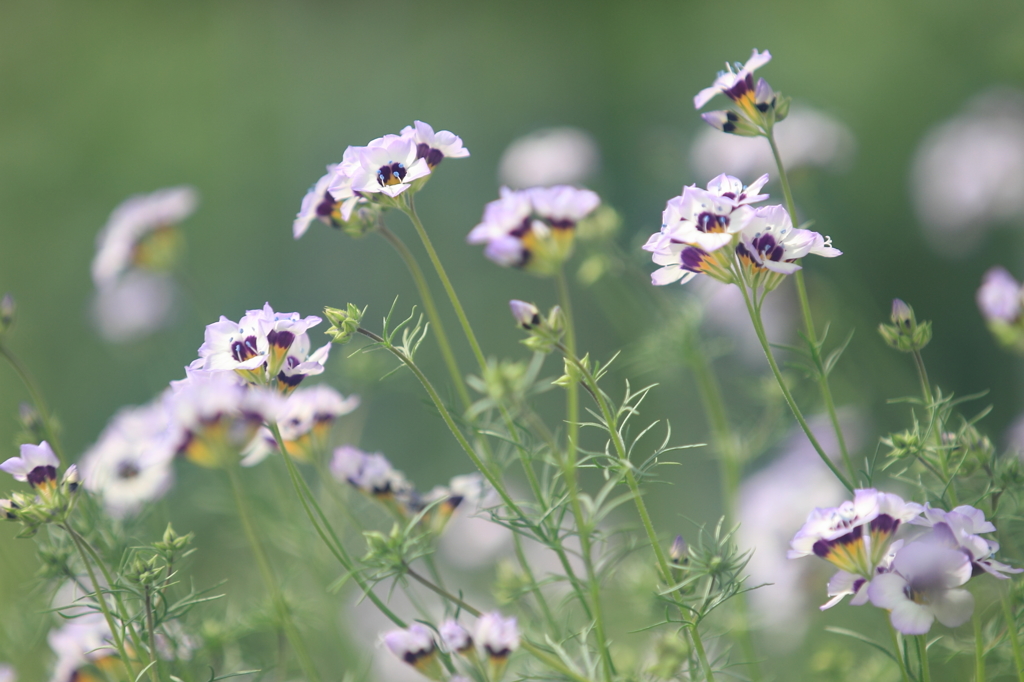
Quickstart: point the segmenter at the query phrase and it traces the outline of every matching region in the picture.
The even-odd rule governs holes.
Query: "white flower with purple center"
[[[753,80],[753,72],[770,61],[772,57],[768,50],[760,53],[755,48],[749,60],[741,66],[735,65],[736,71],[733,71],[734,65],[726,63],[726,70],[719,73],[712,85],[700,91],[694,98],[695,109],[700,109],[718,94],[725,94],[751,116],[767,111],[765,104],[771,102],[771,89],[762,78],[756,86]]]
[[[1010,578],[1004,573],[1021,573],[1024,569],[1015,568],[993,559],[1000,546],[998,542],[982,538],[979,533],[991,533],[996,531],[995,525],[985,519],[984,512],[969,505],[961,505],[948,512],[936,508],[926,507],[921,517],[912,521],[911,524],[931,527],[931,534],[923,538],[963,552],[972,563],[972,575],[987,573],[1001,579]]]
[[[889,572],[874,577],[867,591],[872,604],[890,611],[890,619],[894,628],[905,635],[919,635],[927,633],[936,619],[948,627],[957,627],[971,618],[975,600],[969,591],[959,588],[970,579],[972,572],[971,560],[963,552],[930,542],[916,542],[905,545],[897,552]]]
[[[853,501],[846,501],[838,507],[813,509],[803,526],[793,538],[787,557],[791,559],[814,555],[825,559],[844,571],[870,578],[885,556],[888,542],[901,525],[921,514],[923,507],[916,503],[903,501],[898,495],[878,492],[874,489],[857,489]]]
[[[1022,291],[1021,284],[1004,268],[997,266],[986,271],[982,284],[976,294],[977,305],[986,321],[1011,324],[1020,319],[1022,308]]]
[[[756,273],[766,271],[784,275],[791,274],[802,268],[795,261],[810,254],[832,258],[843,254],[831,246],[831,239],[813,231],[793,227],[790,216],[783,206],[779,205],[755,208],[752,217],[740,233],[740,242],[736,248],[736,254],[745,265]]]
[[[82,475],[86,489],[100,496],[106,512],[116,519],[138,513],[145,504],[158,500],[169,490],[173,482],[172,462],[175,454],[175,443],[169,429],[170,421],[165,401],[161,398],[148,405],[122,409],[110,422],[97,441],[83,456],[81,462]]]
[[[300,208],[293,223],[293,238],[298,239],[304,235],[313,221],[318,220],[328,226],[337,227],[341,217],[340,208],[341,202],[337,201],[329,190],[330,183],[335,179],[337,166],[336,164],[327,165],[327,173],[319,179],[303,198]]]
[[[348,444],[335,449],[329,468],[337,481],[347,483],[367,494],[377,497],[390,497],[407,493],[412,487],[400,472],[396,471],[385,457],[380,453],[369,454]]]
[[[113,645],[113,639],[107,621],[100,612],[93,612],[71,618],[62,627],[50,631],[47,638],[50,647],[57,657],[51,682],[66,682],[80,680],[101,679],[84,673],[82,669],[92,665],[103,667],[107,659],[116,660],[116,651]]]
[[[430,174],[430,167],[425,159],[417,158],[417,143],[411,138],[389,135],[371,142],[367,147],[355,148],[351,186],[353,191],[368,194],[381,193],[393,198],[410,188],[412,182]]]
[[[176,252],[177,234],[174,230],[174,226],[195,211],[199,196],[193,187],[183,186],[158,190],[148,194],[135,195],[122,202],[112,213],[107,223],[97,237],[97,251],[92,263],[92,276],[96,286],[101,287],[113,283],[127,270],[133,267],[163,269],[167,264],[168,257]]]
[[[743,229],[753,216],[753,210],[745,205],[738,205],[734,198],[721,195],[693,186],[685,187],[682,195],[669,200],[663,213],[661,230],[650,238],[642,249],[656,253],[665,251],[670,244],[684,244],[698,247],[706,253],[710,253],[730,244],[735,234]]]
[[[9,458],[0,465],[1,470],[13,476],[17,481],[29,483],[32,488],[52,489],[56,484],[56,471],[61,463],[46,440],[37,445],[28,443],[20,445],[20,457]]]
[[[400,132],[403,138],[412,139],[416,146],[416,158],[425,160],[430,169],[434,169],[446,158],[464,158],[470,156],[469,151],[463,145],[461,138],[449,131],[435,131],[429,124],[416,120],[413,126],[407,126]]]
[[[434,679],[440,679],[440,668],[435,655],[437,649],[432,631],[421,623],[414,623],[406,629],[399,629],[390,631],[384,634],[382,638],[383,644],[397,657],[426,675]]]
[[[518,648],[520,641],[520,635],[515,617],[504,618],[499,612],[490,612],[480,616],[477,622],[475,636],[477,643],[482,647],[489,658],[505,659]]]
[[[310,461],[314,455],[325,447],[330,429],[337,418],[353,411],[360,405],[360,398],[355,395],[344,397],[328,385],[318,385],[310,388],[299,388],[287,397],[280,413],[278,424],[283,441],[290,456],[303,461]],[[246,450],[242,466],[254,466],[277,448],[276,440],[270,430],[264,427]]]
[[[247,380],[255,381],[263,377],[263,369],[270,355],[270,346],[267,335],[270,330],[270,322],[264,319],[246,315],[238,323],[222,316],[219,321],[206,326],[204,342],[198,350],[200,361],[198,369],[215,372],[234,371]]]
[[[576,224],[595,210],[601,202],[599,196],[591,191],[568,186],[523,189],[515,191],[503,186],[500,191],[500,198],[486,205],[482,221],[468,234],[467,241],[472,244],[486,244],[484,255],[501,266],[522,268],[539,275],[552,275],[571,254]]]

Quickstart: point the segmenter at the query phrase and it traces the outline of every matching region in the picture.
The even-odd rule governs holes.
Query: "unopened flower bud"
[[[746,136],[753,137],[761,134],[760,130],[751,122],[747,118],[736,112],[731,110],[721,110],[708,112],[701,114],[702,119],[713,127],[724,132],[741,136]]]
[[[891,318],[893,325],[879,325],[879,332],[888,345],[903,352],[916,352],[922,349],[930,342],[932,334],[930,321],[918,322],[911,306],[899,299],[894,299],[892,306]]]
[[[431,631],[422,624],[414,623],[407,629],[390,631],[384,635],[383,642],[394,655],[432,679],[439,680],[443,679],[444,675],[436,655],[436,646]]]
[[[14,321],[16,310],[16,304],[12,295],[8,292],[0,301],[0,332],[4,331],[12,325]]]
[[[775,121],[778,122],[784,120],[788,115],[792,99],[793,98],[776,93],[776,97],[774,109],[775,113]]]
[[[913,311],[905,302],[898,298],[893,299],[891,317],[892,322],[901,328],[909,329],[913,322]]]
[[[347,343],[357,331],[360,325],[365,309],[361,310],[349,302],[345,310],[325,307],[324,312],[328,320],[332,325],[325,333],[331,337],[334,343]]]
[[[677,535],[671,546],[669,553],[669,557],[672,563],[676,565],[681,565],[687,563],[688,546],[682,535]]]
[[[78,489],[80,482],[80,478],[76,464],[72,464],[67,469],[62,479],[62,485],[65,486],[68,492],[74,492]]]
[[[540,325],[542,321],[540,315],[539,310],[534,304],[514,299],[509,302],[511,311],[518,325],[524,329],[531,329]]]
[[[467,655],[474,653],[473,644],[473,639],[469,632],[453,619],[443,622],[439,629],[442,640],[449,651]]]

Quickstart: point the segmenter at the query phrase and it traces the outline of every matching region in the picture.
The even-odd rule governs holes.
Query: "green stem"
[[[410,273],[412,277],[439,346],[445,363],[448,368],[454,385],[465,410],[471,405],[471,400],[456,359],[451,347],[435,302],[425,277],[413,254],[401,239],[387,228],[382,220],[378,225],[378,231],[393,247],[399,254]]]
[[[921,682],[931,682],[930,669],[927,648],[926,635],[918,635],[914,637],[917,641],[917,646],[920,664],[920,678]]]
[[[62,465],[65,461],[63,455],[63,449],[56,432],[52,426],[52,416],[40,390],[34,378],[27,368],[4,344],[0,342],[0,352],[17,374],[28,391],[41,420],[43,430],[47,440]]]
[[[1012,652],[1018,678],[1018,682],[1024,682],[1024,653],[1021,646],[1016,619],[1012,609],[1009,596],[1000,599],[1009,638],[1011,643]]]
[[[981,625],[981,620],[977,612],[972,616],[975,645],[975,682],[985,682],[986,677],[985,672],[985,664],[984,660],[985,652],[983,635]]]
[[[900,669],[903,682],[911,682],[911,678],[905,660],[904,652],[900,642],[899,636],[895,628],[887,616],[886,620],[893,644],[895,657]]]
[[[318,682],[321,678],[312,661],[303,641],[296,628],[265,551],[252,523],[238,471],[236,466],[227,466],[226,470],[241,523],[266,588],[270,595],[282,628],[306,678],[312,682]]]
[[[109,609],[104,595],[91,564],[89,555],[84,547],[85,540],[67,524],[62,527],[70,536],[77,549],[88,574],[97,602],[109,628],[121,661],[128,675],[128,679],[133,679],[134,675],[129,664],[129,659],[122,634],[117,627],[112,614]]]
[[[919,350],[915,349],[912,354],[915,362],[915,366],[918,376],[926,410],[934,415],[933,422],[935,444],[939,449],[939,461],[941,469],[941,475],[922,457],[918,458],[940,478],[948,492],[952,506],[958,506],[958,497],[955,490],[955,486],[948,469],[946,452],[942,451],[943,446],[942,439],[942,426],[939,422],[939,412],[937,408],[933,411],[934,397],[923,358]]]
[[[585,518],[580,501],[577,468],[577,455],[579,428],[579,391],[577,382],[570,382],[566,388],[566,422],[567,426],[566,449],[563,465],[563,476],[565,480],[581,546],[581,554],[587,574],[598,646],[606,679],[611,681],[615,671],[607,641],[600,596],[600,584],[592,561],[591,529],[589,521]],[[568,353],[576,358],[576,345],[570,293],[564,269],[560,268],[557,275],[559,298],[565,323],[565,342]]]
[[[693,339],[689,346],[687,354],[710,427],[712,437],[719,463],[725,513],[726,519],[731,519],[736,511],[735,507],[741,472],[741,465],[722,396],[721,389],[710,363],[698,339]]]
[[[760,311],[755,308],[750,298],[746,285],[740,281],[738,285],[742,291],[749,315],[754,326],[756,334],[778,384],[791,411],[817,453],[821,459],[848,491],[853,492],[853,486],[838,469],[821,446],[801,412],[787,386],[775,360],[772,350],[766,336],[761,318]]]
[[[486,368],[486,361],[479,344],[474,334],[464,310],[426,231],[416,211],[412,196],[407,194],[403,210],[410,219],[420,238],[451,302],[476,359],[481,369]]]
[[[146,619],[146,625],[149,643],[149,648],[153,663],[149,669],[149,673],[153,682],[159,682],[162,675],[161,663],[157,651],[155,631],[154,617],[152,605],[152,592],[150,586],[146,585],[144,588],[144,600]]]
[[[277,423],[269,423],[269,427],[274,436],[294,487],[306,514],[321,539],[342,566],[357,583],[363,592],[379,610],[397,626],[405,629],[408,625],[399,617],[373,592],[372,588],[355,568],[355,563],[347,552],[305,481],[302,477],[286,448]]]
[[[802,270],[797,270],[793,276],[796,287],[806,334],[817,370],[819,386],[833,428],[836,434],[842,458],[852,480],[856,480],[856,473],[849,455],[845,439],[835,408],[828,379],[821,361],[819,345]],[[797,219],[796,208],[786,171],[772,131],[769,129],[765,134],[769,142],[778,170],[788,213],[795,225]]]
[[[693,644],[706,680],[709,682],[713,682],[715,678],[710,664],[707,657],[698,629],[697,623],[690,623],[688,627]]]
[[[554,618],[547,600],[544,596],[536,579],[523,550],[520,535],[513,532],[514,548],[517,560],[526,577],[529,582],[530,588],[538,604],[540,610],[550,629],[552,637],[558,639],[560,636],[560,629]]]

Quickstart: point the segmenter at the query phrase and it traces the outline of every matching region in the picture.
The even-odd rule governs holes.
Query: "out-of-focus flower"
[[[786,121],[776,125],[773,133],[787,172],[809,167],[841,172],[849,167],[856,150],[856,142],[852,131],[840,121],[818,110],[805,106],[794,105]],[[775,161],[768,140],[734,135],[722,135],[718,131],[705,128],[698,133],[690,149],[690,165],[698,176],[709,177],[723,171],[733,176],[748,177],[777,171]]]
[[[840,569],[829,581],[827,588],[827,595],[831,598],[818,608],[823,611],[831,608],[839,603],[847,596],[853,596],[849,603],[854,606],[865,605],[869,601],[868,588],[870,580],[860,575],[846,571]],[[890,545],[888,552],[875,569],[875,574],[879,575],[891,572],[892,564],[896,554],[904,544],[904,540],[897,540]]]
[[[56,471],[60,464],[59,460],[54,453],[48,442],[44,441],[38,445],[25,443],[20,446],[20,457],[9,458],[0,465],[1,470],[11,475],[18,481],[27,482],[34,488],[50,489],[56,485]]]
[[[461,138],[449,131],[443,131],[435,132],[429,124],[416,120],[412,126],[408,126],[401,131],[401,137],[412,139],[416,146],[416,158],[425,160],[430,169],[436,168],[445,158],[464,158],[470,156],[469,151],[463,145]]]
[[[198,194],[192,187],[181,186],[133,196],[126,200],[115,209],[97,238],[97,251],[92,264],[92,276],[97,287],[108,285],[131,267],[146,269],[166,269],[176,258],[179,237],[173,227],[194,211],[198,201]]]
[[[542,129],[516,139],[506,149],[499,163],[499,179],[502,184],[518,189],[537,186],[574,185],[586,181],[596,173],[600,164],[600,155],[596,142],[587,132],[576,128],[563,127]]]
[[[969,253],[990,225],[1008,221],[1019,221],[1024,215],[1024,93],[1007,87],[981,93],[968,102],[960,113],[929,131],[922,140],[915,155],[911,173],[911,183],[916,211],[933,248],[948,256],[963,256]]]
[[[971,562],[973,575],[987,573],[1001,579],[1010,578],[1004,573],[1022,573],[1024,569],[1014,568],[993,558],[999,547],[999,543],[981,537],[979,533],[991,533],[996,531],[995,525],[985,519],[984,512],[968,505],[961,505],[948,512],[937,508],[925,507],[922,517],[912,520],[911,524],[932,527],[932,534],[924,538],[963,552]]]
[[[293,223],[293,238],[298,239],[304,235],[313,221],[318,220],[328,226],[340,227],[341,223],[348,220],[356,202],[350,188],[350,177],[342,175],[344,179],[349,181],[347,195],[340,183],[334,188],[339,196],[335,196],[330,190],[333,183],[337,182],[343,164],[332,164],[327,166],[327,173],[319,179],[303,198],[300,208]]]
[[[439,632],[446,648],[451,652],[456,652],[462,654],[467,654],[473,651],[473,639],[469,632],[464,628],[455,620],[447,620],[440,625]]]
[[[172,463],[176,448],[170,430],[170,421],[165,400],[161,397],[149,405],[122,409],[106,427],[95,444],[81,458],[82,475],[86,489],[100,496],[108,515],[119,518],[137,513],[145,504],[161,498],[170,488],[173,482]]]
[[[787,554],[790,559],[813,555],[826,559],[842,570],[870,578],[875,568],[885,556],[889,540],[899,527],[922,513],[923,507],[917,503],[905,501],[897,495],[879,492],[874,489],[857,489],[853,501],[846,501],[837,508],[815,508],[809,515],[804,525],[791,541],[791,548]]]
[[[426,160],[417,156],[417,144],[412,138],[391,135],[371,141],[366,147],[356,148],[355,155],[356,164],[351,174],[353,191],[368,194],[383,194],[393,198],[410,188],[412,182],[430,174],[430,167]]]
[[[367,453],[352,446],[346,445],[335,449],[329,468],[337,481],[348,483],[366,494],[380,498],[389,498],[409,490],[412,486],[399,471],[395,470],[387,459],[380,453]]]
[[[516,191],[502,186],[499,199],[486,205],[482,221],[468,234],[467,241],[472,244],[486,244],[485,255],[499,265],[522,268],[539,275],[552,275],[571,254],[576,224],[595,210],[600,203],[600,198],[594,192],[569,186],[539,187]]]
[[[443,672],[437,659],[436,652],[437,648],[431,631],[425,626],[419,623],[414,623],[406,629],[393,630],[384,634],[382,640],[384,644],[394,655],[432,679],[438,680],[443,679]]]
[[[282,438],[290,456],[305,461],[312,459],[313,455],[326,447],[329,430],[337,418],[353,411],[359,406],[360,400],[358,396],[352,395],[346,398],[329,386],[320,385],[308,388],[300,388],[287,397],[280,413],[278,425]],[[243,466],[252,466],[258,463],[278,447],[276,441],[270,429],[262,428],[248,450],[242,462]]]
[[[17,682],[17,676],[14,668],[7,664],[0,663],[0,682]]]
[[[483,650],[487,658],[488,664],[489,679],[499,680],[504,672],[509,657],[520,645],[520,636],[515,617],[504,618],[499,612],[490,612],[480,616],[477,622],[475,634],[475,639],[477,643]]]
[[[101,613],[95,612],[75,617],[58,629],[51,630],[47,637],[50,647],[58,657],[50,682],[68,682],[80,679],[90,679],[85,677],[86,669],[91,666],[103,671],[115,672],[115,666],[120,668],[121,664],[112,643],[112,635],[105,619]]]
[[[919,635],[927,633],[935,619],[949,627],[957,627],[971,618],[975,600],[969,591],[958,588],[971,578],[971,562],[964,553],[934,543],[914,542],[905,545],[897,552],[889,572],[874,577],[868,588],[868,595],[875,606],[889,610],[891,623],[900,632],[907,635]]]
[[[741,231],[753,216],[753,210],[748,206],[737,201],[737,196],[724,196],[732,191],[721,194],[692,186],[684,188],[682,195],[669,200],[663,213],[661,230],[650,238],[643,248],[648,251],[657,252],[672,243],[692,245],[710,253],[731,243],[733,235]],[[719,182],[715,187],[722,189]],[[760,180],[762,185],[766,177]]]
[[[541,324],[540,312],[536,305],[522,301],[513,299],[509,301],[511,311],[518,325],[524,329],[528,329]]]
[[[177,289],[174,279],[166,273],[157,273],[138,270],[131,270],[115,281],[101,287],[97,290],[92,305],[93,321],[100,334],[105,340],[115,343],[131,342],[145,337],[162,328],[168,327],[175,319],[174,311]]]
[[[215,372],[211,373],[193,372],[186,379],[172,384],[172,389],[165,396],[176,451],[191,461],[202,466],[214,468],[228,466],[237,460],[241,452],[250,442],[263,422],[278,421],[282,401],[278,394],[267,389],[243,384],[234,373]]]
[[[1022,291],[1021,284],[1004,268],[997,266],[991,268],[985,273],[981,287],[977,291],[976,298],[978,306],[984,318],[988,321],[999,321],[1011,324],[1020,318],[1022,303]]]

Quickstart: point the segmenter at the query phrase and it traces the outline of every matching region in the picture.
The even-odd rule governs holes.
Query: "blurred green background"
[[[195,357],[206,323],[270,302],[276,309],[315,314],[325,305],[368,304],[370,320],[379,320],[397,294],[400,309],[417,302],[411,281],[386,243],[373,236],[358,241],[315,223],[302,241],[292,241],[290,225],[304,192],[344,150],[420,119],[460,134],[473,156],[444,164],[416,202],[489,355],[525,357],[505,304],[512,297],[554,304],[553,283],[496,267],[464,241],[486,203],[497,196],[496,164],[509,141],[539,128],[571,124],[592,133],[604,160],[591,186],[624,215],[621,243],[649,271],[636,246],[658,226],[664,202],[697,179],[688,163],[688,146],[703,125],[691,102],[726,60],[746,60],[752,48],[770,49],[775,59],[760,72],[776,89],[845,121],[857,139],[857,155],[848,172],[796,177],[796,202],[846,254],[838,260],[809,262],[807,270],[819,322],[832,321],[836,340],[857,329],[834,379],[837,401],[871,413],[878,433],[868,434],[862,454],[875,451],[876,436],[901,425],[906,412],[885,399],[917,391],[911,365],[885,348],[874,330],[897,295],[934,323],[935,339],[925,354],[934,383],[961,395],[988,389],[995,409],[982,425],[997,441],[1021,408],[1020,362],[997,348],[977,313],[973,295],[985,269],[998,262],[1022,276],[1020,224],[988,233],[969,257],[954,260],[930,251],[910,204],[908,174],[914,150],[927,128],[955,114],[971,96],[992,85],[1024,83],[1024,4],[1007,0],[979,3],[936,0],[833,2],[405,2],[93,2],[10,1],[0,4],[0,292],[12,291],[20,307],[11,346],[33,370],[61,421],[67,451],[81,454],[120,405],[148,402]],[[96,235],[114,206],[131,194],[186,183],[199,188],[200,210],[183,225],[188,243],[186,270],[193,296],[181,301],[174,326],[147,340],[116,347],[101,340],[88,320],[92,288],[89,271]],[[362,447],[383,451],[424,490],[467,469],[468,464],[407,375],[367,384],[336,348],[326,379],[344,392],[364,392]],[[719,517],[715,464],[703,450],[680,454],[684,466],[664,469],[673,486],[651,493],[660,528],[666,531]],[[708,435],[690,377],[666,365],[645,371],[635,382],[660,382],[643,417],[672,419],[674,443],[704,442]],[[617,328],[597,300],[601,288],[575,290],[580,345],[602,359],[652,333],[653,313],[633,330]],[[233,525],[189,528],[196,511],[218,506],[223,485],[182,464],[179,484],[164,506],[183,531],[198,530],[202,547],[232,537]],[[35,565],[31,543],[13,539],[14,528],[0,525],[0,615],[25,607]],[[0,388],[0,457],[12,456],[18,405],[28,397],[9,367],[1,366]],[[760,372],[721,360],[728,392],[748,397]],[[446,374],[429,341],[421,360],[442,385]],[[196,570],[214,582],[225,563],[199,557]],[[441,304],[458,351],[470,358],[445,303]],[[390,227],[414,243],[410,224],[394,215]],[[681,301],[689,295],[677,287],[658,293]]]

